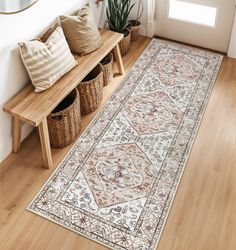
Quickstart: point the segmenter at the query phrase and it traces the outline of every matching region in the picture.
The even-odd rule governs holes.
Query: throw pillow
[[[50,35],[45,42],[38,40],[33,40],[22,43],[19,44],[22,59],[25,66],[32,82],[35,88],[35,92],[40,92],[45,90],[49,88],[60,78],[74,67],[78,64],[77,63],[70,51],[62,30],[61,27],[56,27],[54,31]]]
[[[94,51],[102,46],[102,42],[101,37],[94,19],[93,14],[90,8],[87,5],[80,10],[79,10],[76,16],[72,16],[66,15],[60,16],[61,25],[70,48],[72,52],[82,55],[84,55]]]

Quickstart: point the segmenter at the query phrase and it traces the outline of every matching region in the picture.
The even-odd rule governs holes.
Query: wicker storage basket
[[[81,125],[80,102],[79,94],[77,89],[74,89],[52,112],[47,118],[48,124],[49,133],[51,145],[52,147],[61,148],[71,144],[78,135],[80,131]]]
[[[111,52],[100,62],[101,64],[101,68],[103,72],[103,81],[104,79],[103,86],[109,85],[108,84],[112,81],[113,77],[113,55]]]
[[[124,38],[119,42],[119,46],[122,57],[123,56],[127,54],[129,50],[131,41],[131,34],[130,30],[127,30],[128,34],[129,33],[126,37],[125,35]]]
[[[137,24],[133,26],[130,26],[131,32],[131,41],[136,41],[138,39],[140,26],[141,24],[139,21],[135,22],[137,21],[132,21],[132,24]]]
[[[81,105],[81,111],[82,115],[85,115],[90,113],[94,111],[98,108],[101,103],[103,96],[103,73],[101,69],[101,65],[99,64],[90,72],[78,86],[79,91],[80,95]]]

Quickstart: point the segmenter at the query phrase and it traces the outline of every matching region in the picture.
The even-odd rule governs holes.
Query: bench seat
[[[124,69],[118,43],[123,39],[123,34],[118,33],[107,30],[101,30],[103,45],[101,48],[85,56],[76,56],[76,58],[78,65],[60,79],[50,88],[43,92],[35,93],[32,84],[29,84],[25,87],[8,102],[4,105],[3,110],[9,113],[13,116],[13,152],[17,152],[20,148],[21,134],[21,126],[24,122],[39,128],[39,132],[40,136],[45,166],[48,168],[52,165],[52,161],[49,137],[47,123],[47,117],[51,112],[85,77],[109,52],[113,50],[116,60],[118,68],[120,74],[124,74]]]

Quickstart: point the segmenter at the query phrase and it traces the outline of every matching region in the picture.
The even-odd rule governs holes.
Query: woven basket
[[[111,52],[100,62],[101,64],[101,68],[103,72],[103,79],[104,81],[103,86],[106,86],[107,85],[112,81],[113,77],[113,55]]]
[[[79,134],[81,126],[80,102],[79,94],[77,89],[74,89],[52,112],[47,118],[48,124],[49,133],[51,145],[52,147],[61,148],[66,146],[72,143]]]
[[[136,41],[137,40],[139,35],[139,31],[141,23],[140,23],[138,20],[137,25],[133,26],[130,26],[131,32],[131,41]]]
[[[129,50],[131,41],[131,34],[130,30],[127,30],[128,34],[128,35],[123,37],[123,39],[119,42],[119,46],[122,57],[123,56],[127,54]]]
[[[97,109],[101,103],[103,96],[103,72],[102,72],[100,64],[99,64],[90,72],[78,86],[79,91],[80,95],[81,105],[81,111],[82,115],[85,115],[91,113]]]

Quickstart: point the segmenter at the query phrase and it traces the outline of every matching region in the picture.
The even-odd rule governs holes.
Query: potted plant
[[[110,30],[124,34],[124,37],[119,44],[120,49],[122,57],[125,53],[126,55],[128,51],[130,46],[131,38],[131,33],[129,29],[127,28],[128,24],[128,20],[130,12],[135,4],[134,2],[132,5],[131,0],[108,0],[106,8],[107,23]]]
[[[136,41],[138,37],[139,33],[139,29],[140,29],[141,22],[139,21],[143,13],[144,7],[142,0],[139,0],[138,2],[138,6],[137,15],[135,20],[131,20],[127,23],[129,23],[128,26],[131,31],[131,41]]]

